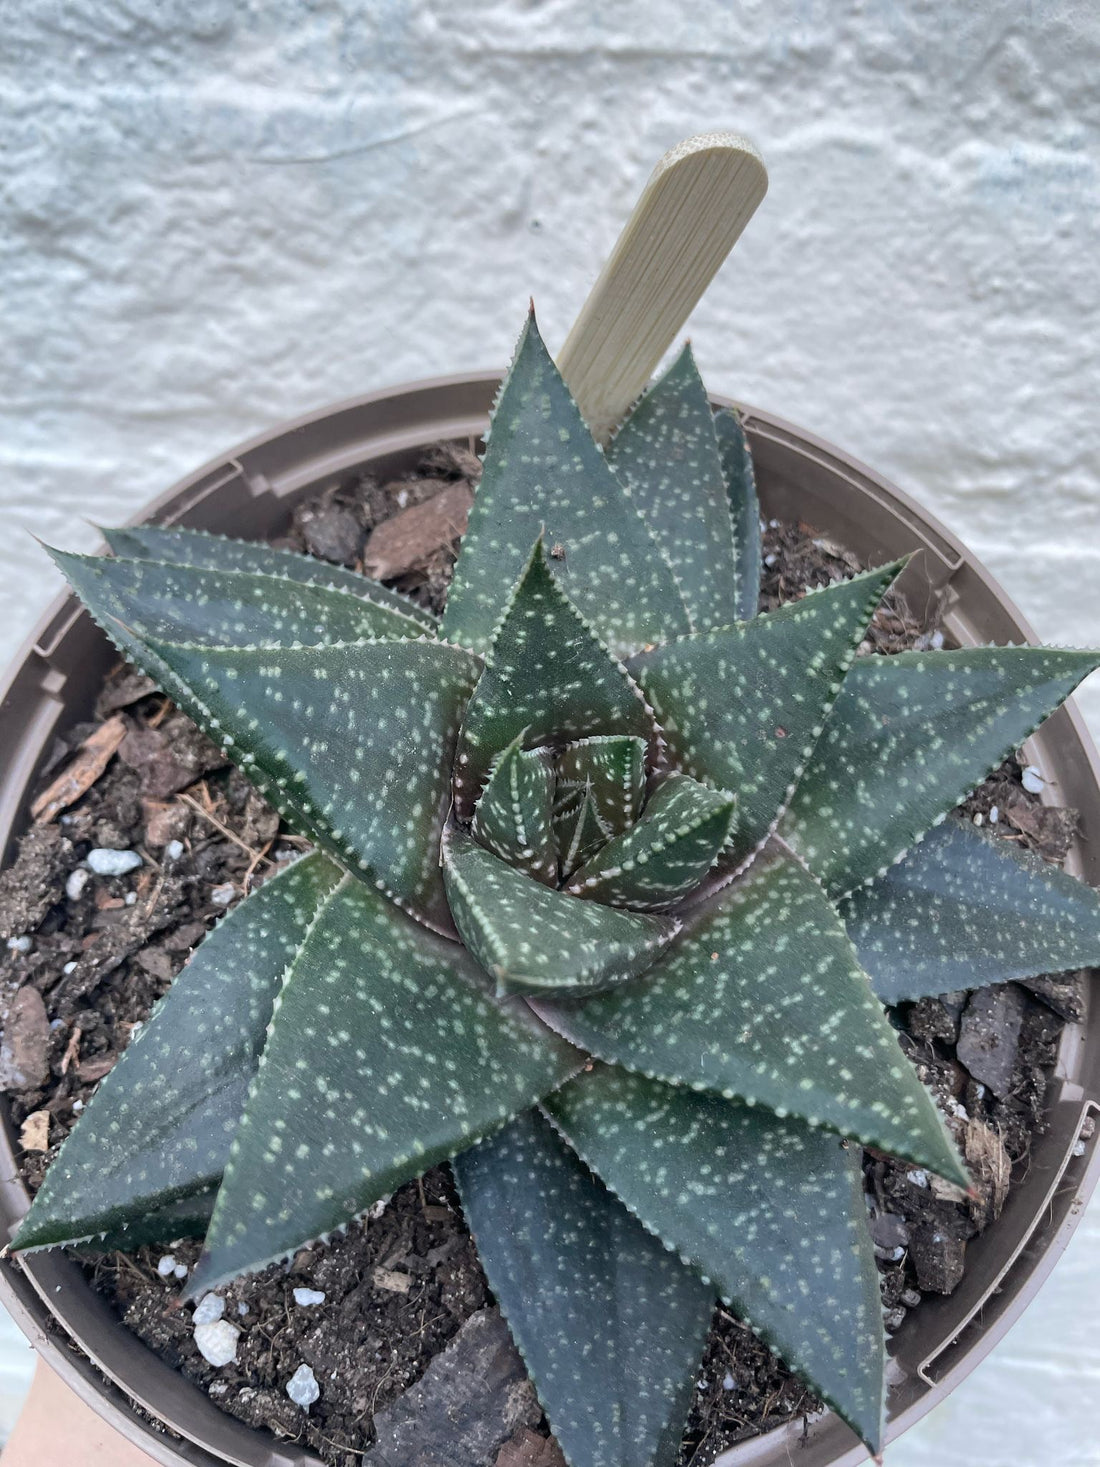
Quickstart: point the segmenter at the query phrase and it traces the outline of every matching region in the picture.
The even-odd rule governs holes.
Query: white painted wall
[[[13,653],[56,581],[24,530],[75,548],[92,542],[79,517],[115,521],[212,454],[288,415],[395,380],[505,362],[531,292],[550,343],[559,343],[654,160],[689,132],[728,125],[755,138],[771,166],[771,195],[692,322],[692,337],[710,385],[782,414],[842,444],[920,496],[988,562],[1048,641],[1082,644],[1100,639],[1100,180],[1100,11],[1088,0],[739,0],[601,0],[113,0],[0,0],[0,110],[6,158],[0,239],[7,362],[0,414],[0,658]],[[1100,1460],[1086,1403],[1100,1376],[1100,1351],[1084,1320],[1100,1279],[1100,1225],[1093,1220],[1024,1326],[947,1406],[892,1454],[894,1467],[1094,1467]],[[1082,701],[1100,731],[1100,675]]]

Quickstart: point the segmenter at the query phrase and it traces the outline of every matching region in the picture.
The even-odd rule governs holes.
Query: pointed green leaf
[[[822,737],[781,826],[781,834],[836,897],[880,873],[918,837],[939,821],[1032,732],[1100,662],[1100,653],[1024,646],[904,653],[863,658],[853,665]]]
[[[482,476],[450,590],[441,636],[479,652],[486,652],[536,537],[543,534],[547,547],[558,547],[563,586],[605,643],[619,656],[690,630],[674,576],[626,488],[619,483],[583,421],[543,343],[532,314],[524,329],[494,412]]]
[[[416,621],[429,631],[438,625],[432,613],[405,596],[357,572],[298,553],[185,528],[142,525],[101,530],[114,555],[222,571],[250,572],[343,591],[375,602]]]
[[[875,608],[900,567],[895,564],[806,595],[801,601],[727,629],[695,635],[631,659],[629,666],[655,711],[674,764],[686,774],[738,795],[738,818],[733,844],[735,855],[748,855],[766,836],[782,810],[814,746]]]
[[[776,853],[764,853],[738,882],[712,897],[641,983],[580,1002],[537,1000],[537,1011],[561,1034],[599,1058],[670,1083],[711,1090],[767,1106],[780,1115],[791,1113],[927,1167],[964,1186],[970,1185],[938,1111],[902,1051],[837,916],[818,885],[798,862]]]
[[[543,1105],[581,1156],[649,1229],[711,1280],[737,1313],[850,1424],[874,1453],[881,1447],[885,1356],[877,1271],[868,1233],[859,1164],[832,1135],[718,1097],[698,1095],[601,1066],[546,1099]]]
[[[455,1158],[452,1164],[466,1217],[488,1278],[526,1364],[554,1432],[571,1467],[670,1467],[675,1462],[696,1373],[714,1310],[714,1292],[648,1233],[587,1169],[538,1112],[526,1112],[502,1132]]]
[[[478,842],[510,864],[520,868],[542,883],[557,885],[557,847],[552,820],[554,777],[546,757],[538,750],[521,750],[521,733],[505,750],[496,762],[474,813],[472,832]]]
[[[566,746],[557,760],[557,772],[559,784],[589,787],[601,822],[611,835],[621,833],[637,819],[643,804],[646,780],[646,741],[641,737],[605,735],[578,740]]]
[[[188,1286],[191,1295],[264,1264],[345,1223],[402,1183],[489,1133],[574,1073],[582,1057],[548,1032],[522,1003],[499,1004],[485,993],[481,973],[462,947],[428,932],[367,887],[346,877],[322,907],[292,965],[276,1006],[272,1026],[233,1144],[201,1261]]]
[[[112,1251],[131,1252],[145,1245],[169,1244],[183,1238],[202,1239],[208,1228],[220,1179],[220,1170],[218,1178],[208,1186],[187,1194],[161,1208],[141,1214],[132,1221],[102,1232],[89,1239],[65,1242],[65,1246],[79,1252],[100,1254]],[[228,1156],[229,1140],[225,1137],[225,1155]],[[243,1109],[243,1092],[240,1105]]]
[[[753,462],[739,414],[724,408],[715,415],[714,423],[728,496],[737,563],[737,619],[747,620],[757,616],[762,568],[762,553],[760,515]]]
[[[143,1241],[146,1220],[179,1204],[187,1211],[221,1176],[280,985],[319,907],[340,878],[340,871],[322,856],[312,854],[273,878],[226,916],[206,938],[96,1092],[51,1168],[12,1246],[17,1249],[43,1247],[127,1228],[132,1239]],[[172,1237],[183,1232],[177,1216]]]
[[[634,977],[650,966],[678,929],[670,918],[623,912],[549,889],[502,861],[455,829],[444,841],[444,874],[453,917],[464,942],[496,982],[499,994],[592,993]]]
[[[684,775],[673,774],[652,795],[639,821],[623,834],[606,843],[573,877],[566,890],[608,904],[645,910],[666,907],[695,890],[727,842],[733,823],[736,801]]]
[[[134,659],[151,670],[162,663],[171,673],[170,690],[212,735],[289,821],[310,834],[345,865],[432,924],[451,931],[439,867],[439,836],[449,804],[452,755],[463,710],[479,671],[477,659],[459,649],[428,641],[361,642],[300,649],[209,648],[151,641],[152,661],[139,646]]]
[[[737,565],[729,505],[713,414],[689,344],[685,346],[674,364],[639,400],[608,447],[607,458],[616,475],[628,485],[645,520],[672,567],[694,631],[723,627],[737,618]]]
[[[559,808],[555,818],[555,826],[561,875],[567,878],[606,843],[610,834],[602,821],[590,785],[586,784],[579,792],[579,797],[574,799],[569,795]]]
[[[615,660],[556,584],[547,562],[541,540],[533,548],[497,632],[463,722],[457,767],[456,802],[461,816],[469,811],[495,757],[520,733],[528,747],[598,733],[632,734],[649,740],[656,737],[652,714],[622,664]]]
[[[421,624],[393,609],[341,590],[251,573],[203,569],[182,565],[52,552],[53,558],[100,625],[112,619],[143,640],[155,639],[224,647],[248,645],[277,646],[312,645],[391,637],[418,637],[424,634]]]
[[[1100,896],[1087,885],[1008,841],[981,835],[971,823],[949,818],[871,885],[858,890],[840,908],[850,937],[881,1001],[892,1003],[1081,967],[1100,965]]]

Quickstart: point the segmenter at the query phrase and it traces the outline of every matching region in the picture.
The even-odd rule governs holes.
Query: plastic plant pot
[[[1095,1140],[1077,1146],[1084,1119],[1100,1111],[1100,1022],[1093,993],[1083,1022],[1066,1026],[1047,1100],[1046,1131],[1034,1137],[1028,1176],[1011,1190],[1000,1220],[968,1245],[966,1273],[953,1295],[926,1299],[891,1339],[889,1439],[906,1430],[968,1374],[1018,1317],[1061,1254],[1100,1175],[1100,1148]],[[203,468],[155,501],[142,518],[259,539],[282,531],[294,503],[364,467],[387,479],[415,465],[424,447],[443,438],[475,444],[485,428],[499,376],[484,374],[445,378],[377,393],[326,409],[264,434]],[[167,1366],[120,1323],[74,1262],[58,1251],[7,1260],[0,1269],[0,1296],[43,1358],[105,1419],[162,1464],[234,1464],[238,1467],[320,1467],[312,1453],[245,1426],[221,1412],[198,1387]],[[960,543],[906,496],[836,449],[767,414],[748,409],[746,415],[764,515],[808,522],[870,564],[916,550],[902,585],[918,605],[930,594],[943,598],[945,633],[960,644],[1036,641],[1031,630],[994,580]],[[13,839],[27,826],[30,791],[55,734],[90,715],[95,695],[116,654],[71,596],[56,602],[0,689],[0,850],[10,857]],[[1057,712],[1028,746],[1028,755],[1059,799],[1081,812],[1081,834],[1067,864],[1075,873],[1100,886],[1100,763],[1078,713],[1071,705]],[[806,1439],[800,1419],[741,1444],[718,1459],[722,1467],[855,1467],[867,1454],[834,1414],[812,1421]],[[29,1205],[14,1162],[14,1130],[4,1110],[0,1223],[8,1240]]]

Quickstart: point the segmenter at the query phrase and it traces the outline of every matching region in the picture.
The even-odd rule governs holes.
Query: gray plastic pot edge
[[[1024,1309],[1063,1250],[1100,1175],[1100,1148],[1095,1140],[1073,1156],[1083,1119],[1100,1111],[1100,1031],[1093,1022],[1095,995],[1083,1022],[1065,1030],[1048,1104],[1049,1131],[1037,1139],[1028,1178],[1012,1191],[999,1223],[969,1246],[967,1274],[953,1296],[925,1300],[892,1340],[889,1440],[897,1436],[946,1395],[983,1358]],[[476,441],[485,428],[500,374],[482,373],[414,383],[335,405],[260,435],[200,469],[154,501],[140,517],[256,537],[278,532],[293,502],[363,466],[389,476],[413,465],[422,446],[444,438]],[[38,1351],[104,1418],[166,1467],[187,1463],[202,1467],[318,1467],[313,1454],[250,1429],[227,1416],[123,1327],[69,1259],[44,1252],[0,1267],[0,1296]],[[946,630],[963,644],[1036,640],[1020,613],[963,545],[907,496],[841,451],[773,416],[744,407],[765,515],[803,520],[871,563],[918,550],[905,574],[908,593],[943,597]],[[86,715],[113,654],[73,598],[55,601],[0,688],[0,853],[25,825],[29,791],[55,730]],[[1077,710],[1067,705],[1027,746],[1055,801],[1081,810],[1082,833],[1069,865],[1096,886],[1100,876],[1100,763]],[[721,1456],[721,1467],[787,1467],[797,1445],[801,1467],[855,1467],[867,1454],[837,1417],[827,1413],[804,1430],[800,1420],[744,1443]],[[14,1135],[5,1107],[0,1145],[0,1221],[10,1238],[28,1203],[14,1161]]]

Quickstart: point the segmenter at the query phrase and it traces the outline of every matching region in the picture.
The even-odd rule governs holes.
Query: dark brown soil
[[[80,798],[24,838],[17,861],[0,880],[0,999],[10,1012],[0,1074],[17,1127],[25,1127],[21,1172],[32,1192],[99,1081],[216,917],[301,845],[214,748],[141,676],[120,666],[103,689],[94,723],[71,729],[52,753],[43,789],[109,718],[123,720],[118,752]],[[232,1415],[308,1445],[332,1467],[355,1467],[372,1456],[373,1418],[408,1389],[491,1298],[445,1167],[401,1189],[379,1215],[350,1225],[344,1234],[224,1290],[225,1318],[241,1330],[236,1363],[215,1369],[195,1347],[191,1306],[178,1306],[179,1277],[197,1258],[197,1243],[86,1256],[89,1276],[134,1331]],[[1063,1021],[1079,1015],[1078,980],[1062,978],[903,1005],[895,1014],[903,1044],[941,1100],[980,1179],[976,1198],[966,1198],[910,1167],[865,1154],[869,1218],[880,1264],[888,1330],[896,1330],[924,1292],[951,1292],[962,1273],[966,1243],[995,1217],[1041,1123],[1044,1093]],[[684,1435],[681,1467],[705,1467],[727,1446],[817,1408],[817,1402],[745,1327],[718,1308]],[[284,544],[358,569],[371,560],[371,531],[477,474],[478,464],[466,450],[447,445],[433,451],[414,480],[386,485],[361,475],[297,509]],[[802,526],[767,525],[762,610],[861,568],[851,556]],[[1009,760],[967,803],[967,812],[986,821],[997,805],[999,832],[1060,862],[1073,835],[1073,812],[1050,812],[1021,787],[1019,764]],[[411,516],[399,545],[424,534],[414,565],[393,582],[437,611],[445,600],[456,544],[450,518]],[[913,611],[895,595],[877,612],[864,651],[938,645],[935,606]],[[485,1467],[554,1467],[560,1460],[535,1406],[483,1461]],[[94,847],[137,851],[142,864],[122,877],[90,875],[79,892],[65,885]],[[321,1395],[308,1413],[287,1398],[286,1382],[303,1363],[315,1373]],[[325,1293],[318,1304],[299,1304],[293,1290],[304,1287]],[[989,1071],[990,1037],[999,1042],[1000,1072]]]

